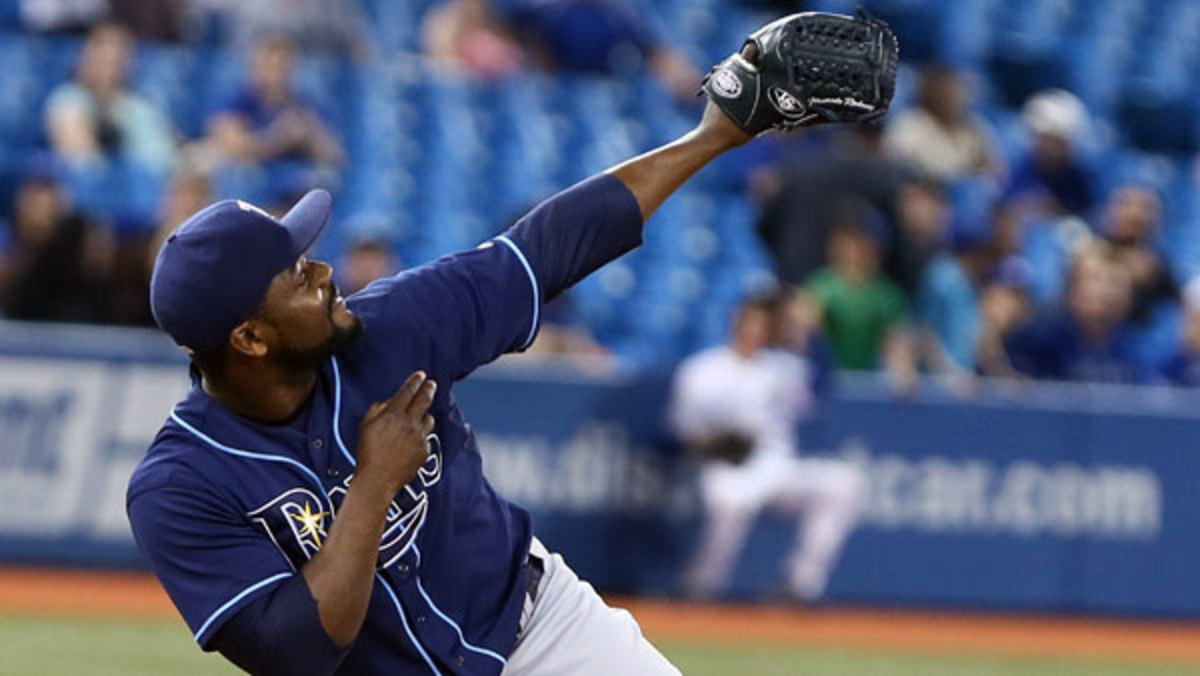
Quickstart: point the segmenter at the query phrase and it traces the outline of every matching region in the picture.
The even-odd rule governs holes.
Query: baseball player
[[[702,598],[717,595],[726,583],[746,535],[760,511],[767,505],[801,517],[795,545],[786,565],[786,595],[806,603],[820,598],[844,541],[858,519],[865,479],[848,461],[799,456],[796,428],[813,403],[812,383],[815,375],[809,361],[791,351],[772,347],[774,325],[778,323],[782,300],[774,295],[748,299],[737,311],[729,343],[699,352],[683,361],[676,372],[669,411],[670,422],[679,438],[701,458],[700,489],[706,517],[700,546],[684,581],[689,595]]]
[[[752,35],[742,51],[717,65],[704,84],[711,102],[693,132],[589,179],[543,202],[508,231],[476,248],[375,282],[347,299],[338,295],[329,266],[303,256],[329,219],[331,196],[311,191],[279,220],[240,200],[220,202],[197,213],[169,236],[158,254],[151,282],[151,304],[158,325],[191,355],[193,388],[173,409],[130,481],[126,504],[136,541],[201,646],[259,674],[677,674],[677,670],[644,639],[630,614],[610,608],[534,537],[529,513],[498,495],[482,475],[480,450],[451,395],[451,384],[505,352],[526,348],[536,336],[541,305],[598,267],[638,245],[644,220],[693,173],[719,154],[768,129],[880,117],[890,101],[896,66],[895,39],[883,24],[866,19],[804,13],[781,20]]]

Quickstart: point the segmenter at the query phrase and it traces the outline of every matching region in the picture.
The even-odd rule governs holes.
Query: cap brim
[[[290,233],[293,244],[293,255],[297,258],[309,249],[322,232],[330,217],[332,205],[332,197],[328,191],[321,189],[313,189],[306,194],[279,220]]]

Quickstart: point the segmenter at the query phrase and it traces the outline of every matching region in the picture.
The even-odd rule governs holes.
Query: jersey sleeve
[[[505,353],[526,349],[537,335],[542,305],[599,267],[640,244],[642,220],[636,199],[621,181],[607,174],[586,180],[541,203],[505,233],[472,249],[373,283],[350,299],[351,309],[358,313],[368,332],[381,332],[387,339],[380,349],[407,349],[423,357],[436,376],[456,380]]]
[[[484,243],[477,249],[449,256],[390,278],[378,280],[347,301],[351,309],[361,318],[374,352],[407,355],[437,379],[457,380],[504,353],[524,349],[532,342],[539,327],[541,295],[528,259],[512,240],[502,236]]]
[[[520,220],[504,235],[525,253],[539,286],[544,302],[548,302],[595,270],[641,244],[643,221],[640,208],[633,194],[619,179],[607,174],[599,174],[583,181],[541,203]]]
[[[183,616],[198,643],[207,650],[216,631],[246,604],[269,592],[294,575],[292,567],[264,533],[258,530],[241,514],[223,503],[203,482],[179,477],[176,470],[168,483],[129,496],[128,513],[137,544],[174,604]]]
[[[295,575],[281,583],[269,593],[259,596],[232,615],[212,637],[211,646],[232,662],[249,673],[261,676],[288,676],[296,674],[333,674],[349,652],[349,647],[339,648],[322,628],[317,605],[303,576]]]

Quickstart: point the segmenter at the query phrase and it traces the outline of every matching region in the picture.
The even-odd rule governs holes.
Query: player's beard
[[[300,347],[282,346],[275,351],[277,360],[290,371],[301,371],[316,367],[352,343],[362,333],[362,324],[358,317],[352,314],[352,323],[347,326],[341,326],[333,321],[334,306],[340,294],[336,287],[331,284],[326,296],[327,300],[327,317],[331,331],[327,339],[318,345],[309,347]]]

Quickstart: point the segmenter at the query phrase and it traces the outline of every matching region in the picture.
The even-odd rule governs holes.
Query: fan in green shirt
[[[830,341],[838,369],[873,370],[878,369],[887,344],[906,317],[908,310],[907,301],[902,291],[879,272],[881,240],[884,235],[881,224],[872,221],[873,214],[848,213],[843,211],[831,234],[829,245],[830,266],[813,273],[805,287],[822,309],[823,326]]]

